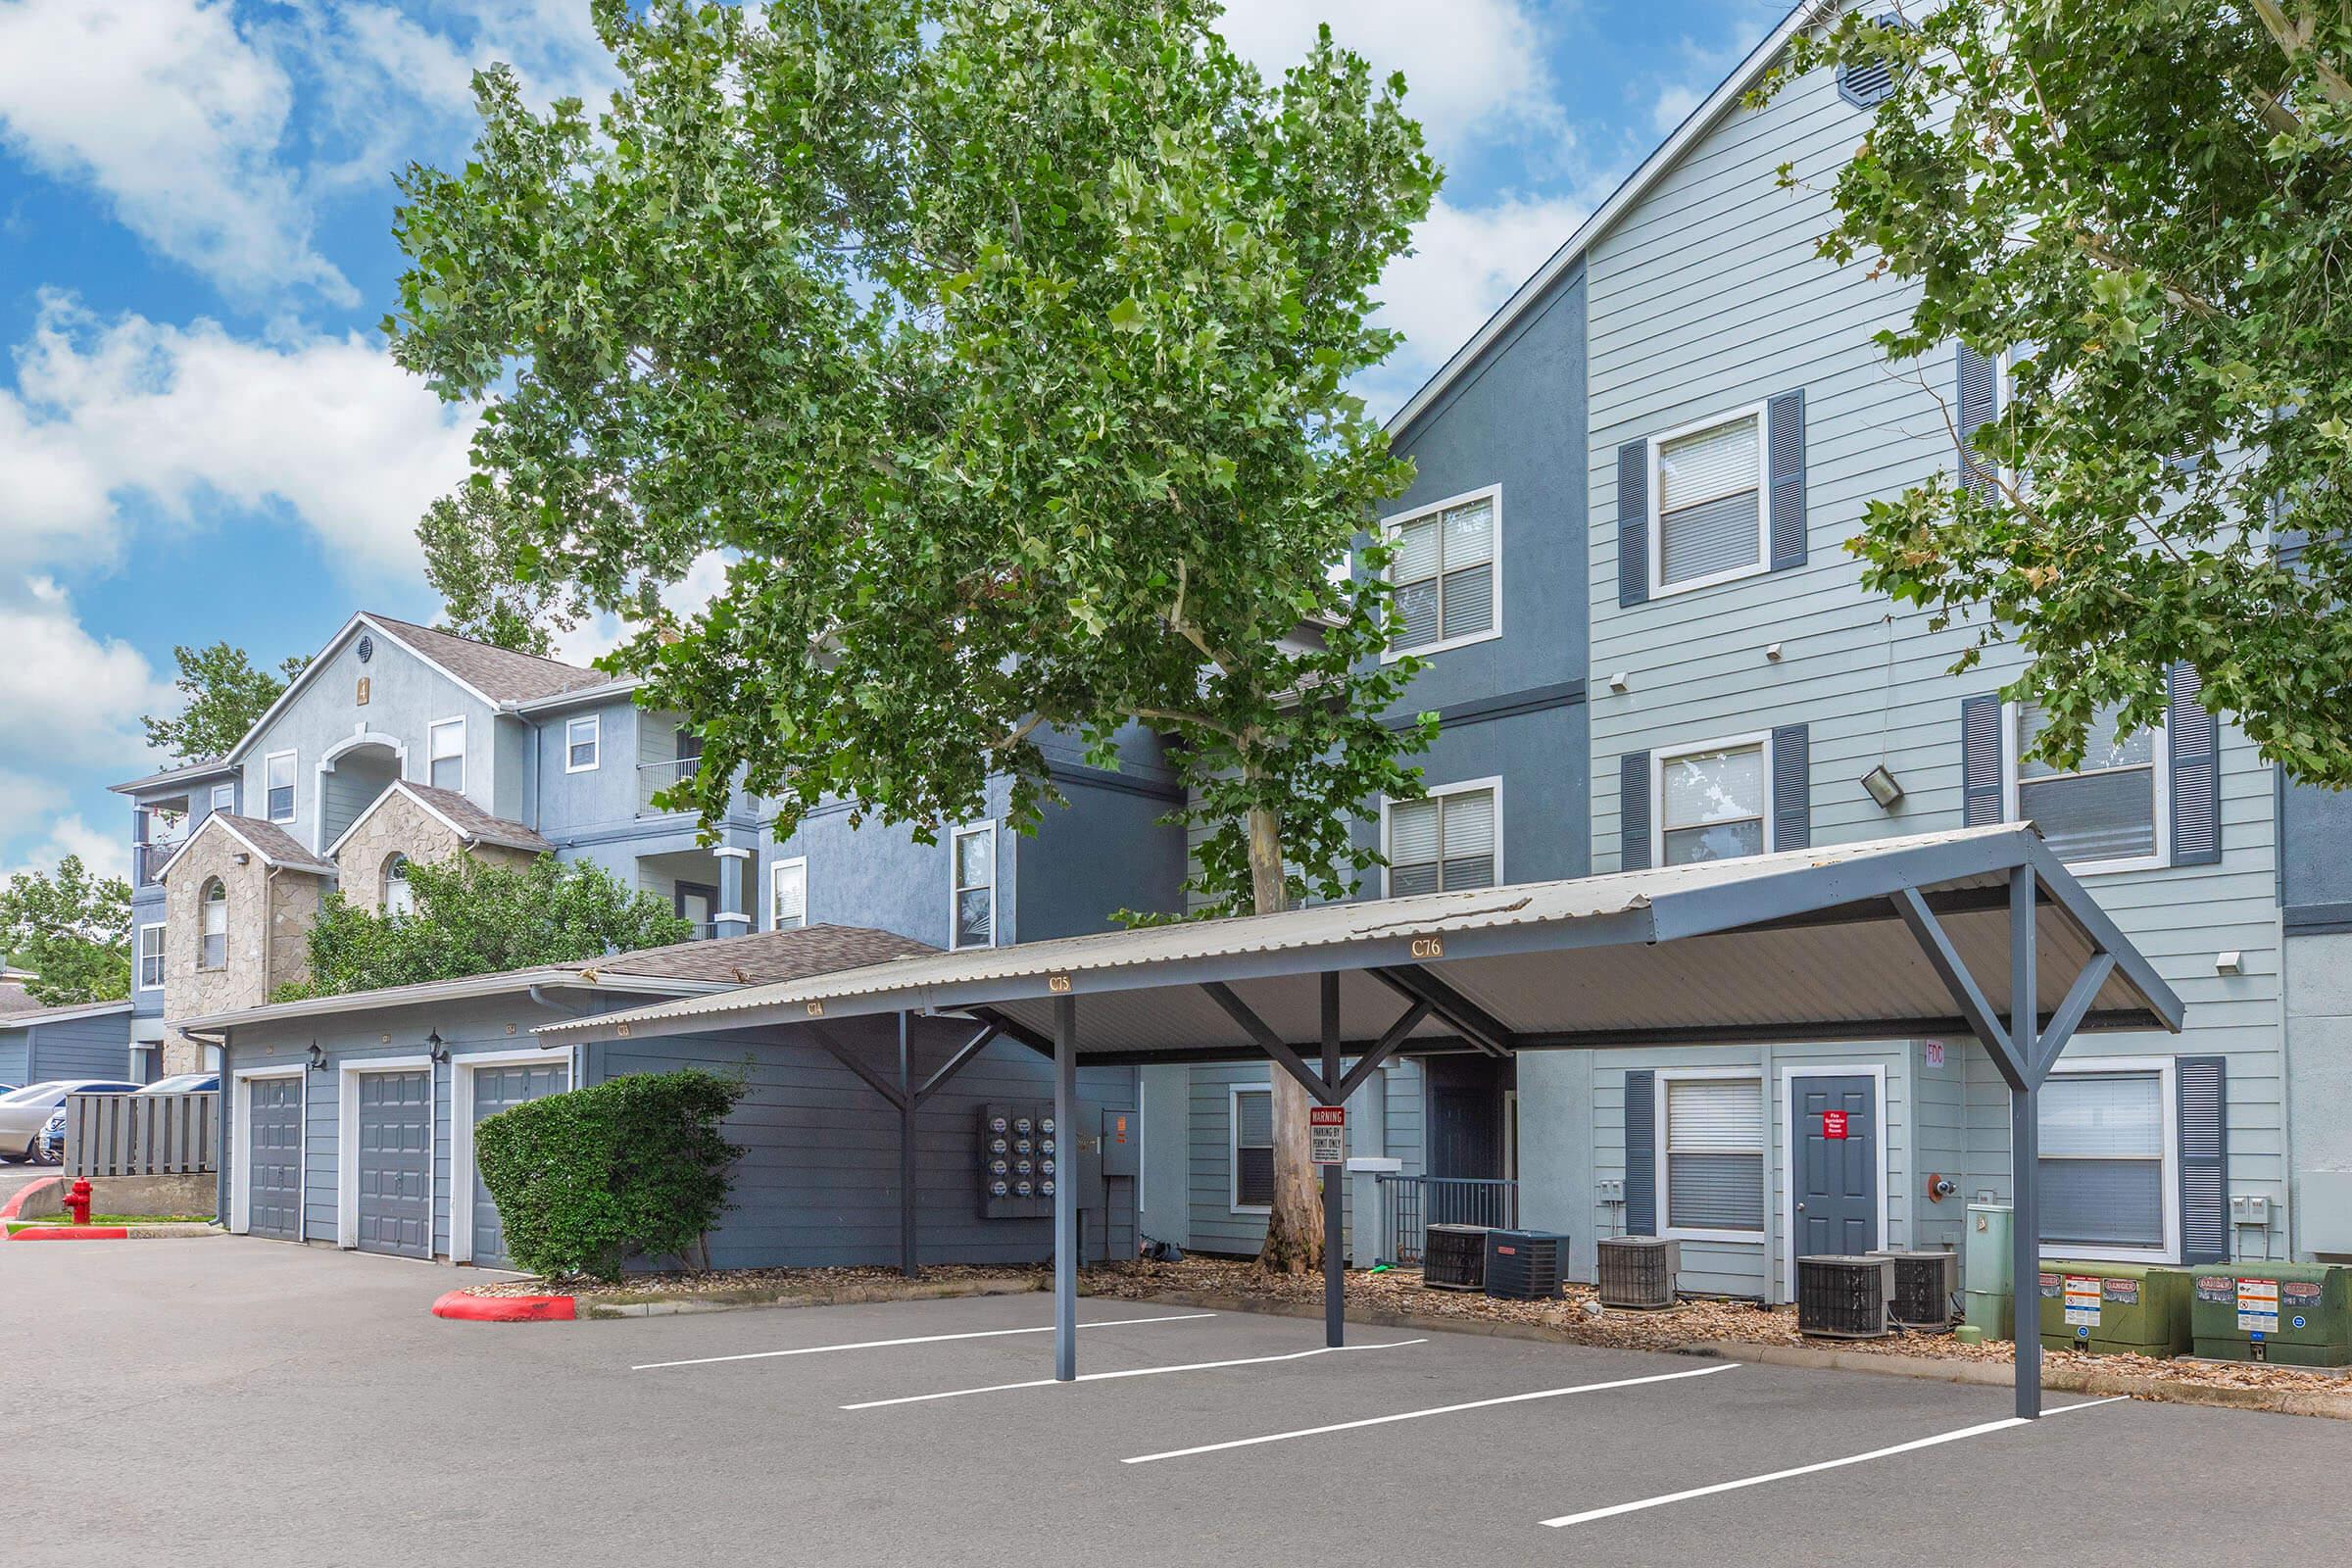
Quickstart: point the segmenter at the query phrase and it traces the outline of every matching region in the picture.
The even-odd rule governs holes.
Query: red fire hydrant
[[[65,1205],[70,1210],[74,1224],[86,1226],[89,1222],[92,1200],[92,1184],[85,1178],[77,1178],[72,1185],[64,1200]]]

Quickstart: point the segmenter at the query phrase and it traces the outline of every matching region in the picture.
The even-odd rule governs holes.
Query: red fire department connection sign
[[[1827,1109],[1822,1112],[1822,1134],[1826,1140],[1845,1140],[1848,1136],[1848,1112],[1841,1109]]]

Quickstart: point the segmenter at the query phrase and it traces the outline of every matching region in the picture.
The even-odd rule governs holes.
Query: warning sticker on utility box
[[[2236,1326],[2239,1330],[2260,1333],[2275,1333],[2278,1324],[2279,1287],[2277,1280],[2242,1278],[2237,1282],[2236,1304]]]
[[[2140,1283],[2137,1279],[2122,1278],[2108,1278],[2103,1283],[2103,1298],[2125,1304],[2137,1304],[2140,1298]]]
[[[2096,1328],[2100,1324],[2101,1280],[2095,1277],[2067,1276],[2064,1285],[2064,1323],[2070,1327],[2084,1326]]]
[[[2195,1298],[2200,1301],[2223,1304],[2230,1303],[2234,1299],[2235,1279],[2226,1275],[2197,1276],[2194,1286]]]

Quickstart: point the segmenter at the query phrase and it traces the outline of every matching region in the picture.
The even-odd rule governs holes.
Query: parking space
[[[2061,1397],[2041,1424],[2011,1424],[2007,1391],[1356,1326],[1346,1351],[1323,1351],[1317,1323],[1099,1298],[1081,1302],[1080,1384],[1052,1386],[1048,1300],[1031,1296],[509,1328],[446,1323],[421,1310],[448,1278],[400,1260],[229,1239],[7,1259],[10,1300],[74,1298],[74,1312],[0,1317],[0,1351],[20,1373],[20,1409],[46,1410],[43,1467],[136,1503],[93,1509],[62,1486],[24,1489],[12,1509],[47,1560],[403,1564],[480,1556],[490,1542],[575,1563],[906,1561],[1193,1563],[1323,1556],[1373,1562],[1878,1562],[1895,1540],[1933,1541],[1942,1560],[2054,1560],[2087,1542],[2151,1562],[2186,1561],[2226,1540],[2233,1556],[2334,1549],[2352,1430],[2325,1421]]]

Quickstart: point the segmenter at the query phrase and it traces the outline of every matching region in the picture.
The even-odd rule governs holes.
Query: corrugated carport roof
[[[1267,1054],[1243,1013],[1301,1049],[1318,1039],[1318,974],[1338,972],[1349,1054],[1434,991],[1441,1004],[1410,1028],[1408,1049],[1512,1049],[1970,1034],[1971,1024],[1897,904],[1917,893],[1987,997],[2008,998],[2011,871],[2032,868],[2043,915],[2034,922],[2039,1012],[2059,1012],[2074,978],[2101,952],[2114,956],[2078,1027],[2177,1030],[2181,1004],[2028,825],[2011,824],[1571,880],[1373,901],[893,960],[866,967],[543,1026],[541,1033],[569,1042],[703,1033],[913,1010],[974,1011],[1043,1044],[1057,998],[1084,1000],[1080,1054],[1091,1059],[1256,1059]]]

